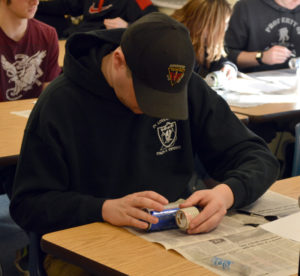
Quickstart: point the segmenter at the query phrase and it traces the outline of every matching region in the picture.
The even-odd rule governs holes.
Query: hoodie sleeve
[[[233,13],[230,19],[229,25],[225,35],[225,45],[229,60],[236,64],[237,64],[237,58],[241,51],[246,50],[248,43],[249,35],[247,22],[249,20],[247,11],[246,2],[241,0],[236,3],[234,7]]]
[[[18,225],[27,231],[32,231],[36,233],[41,234],[67,228],[94,222],[102,221],[102,205],[105,200],[88,194],[77,186],[70,192],[69,187],[75,183],[85,181],[77,179],[71,179],[69,173],[69,165],[62,145],[62,141],[60,134],[55,125],[51,120],[56,114],[51,114],[46,121],[42,119],[43,117],[40,112],[39,100],[32,112],[25,130],[24,138],[15,177],[10,208],[11,215]],[[47,89],[43,92],[47,93]],[[56,206],[51,208],[48,206]]]
[[[250,204],[260,197],[271,185],[277,179],[279,171],[279,164],[264,141],[245,126],[234,114],[226,102],[217,93],[212,90],[199,78],[193,76],[193,80],[191,85],[192,95],[190,100],[191,118],[191,123],[193,131],[193,143],[196,151],[205,168],[209,175],[219,182],[227,184],[232,189],[234,196],[234,207],[241,207]]]

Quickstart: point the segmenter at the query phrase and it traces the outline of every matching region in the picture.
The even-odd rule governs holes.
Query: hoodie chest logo
[[[167,122],[166,124],[157,128],[157,131],[159,139],[162,145],[166,148],[173,146],[177,139],[177,127],[176,122]]]
[[[161,147],[157,153],[155,154],[158,155],[162,155],[168,152],[180,149],[182,147],[178,145],[175,145],[177,140],[177,125],[176,121],[170,121],[167,119],[162,119],[157,122],[157,123],[153,125],[153,128],[156,129],[157,135],[161,145]]]

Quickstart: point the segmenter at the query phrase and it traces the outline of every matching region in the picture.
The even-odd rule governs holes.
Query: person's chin
[[[28,11],[28,15],[27,18],[30,19],[34,17],[36,13],[37,9],[38,8],[33,8]]]

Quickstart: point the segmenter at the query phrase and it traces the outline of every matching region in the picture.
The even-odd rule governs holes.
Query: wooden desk
[[[300,98],[296,97],[295,103],[294,101],[283,103],[268,103],[252,107],[247,107],[247,108],[231,106],[231,109],[236,113],[237,113],[249,116],[249,121],[268,121],[276,119],[281,119],[286,118],[286,119],[298,117],[300,120]],[[288,69],[279,69],[281,70],[264,71],[252,73],[247,74],[249,77],[260,78],[269,78],[281,80],[284,83],[290,83],[292,86],[292,82],[296,81],[297,76],[295,75],[295,71]],[[280,95],[285,98],[289,96]],[[276,93],[272,96],[276,97]],[[261,97],[261,94],[256,97]]]
[[[299,98],[299,102],[291,103],[275,103],[265,104],[253,107],[248,107],[246,108],[231,106],[231,110],[236,113],[248,116],[250,120],[261,121],[269,121],[274,119],[286,117],[286,118],[291,117],[299,116],[300,118],[300,100]]]
[[[65,52],[65,48],[66,40],[59,40],[59,53],[58,62],[60,67],[63,67],[64,61]]]
[[[65,230],[44,235],[41,244],[44,251],[59,257],[80,266],[96,275],[139,275],[148,276],[157,275],[168,275],[211,276],[216,274],[187,260],[174,251],[168,251],[158,244],[149,242],[128,232],[127,230],[104,223],[94,223]]]
[[[20,100],[14,101],[0,102],[0,157],[0,164],[9,164],[16,163],[20,150],[23,137],[24,130],[27,122],[27,118],[16,115],[10,113],[13,111],[18,111],[31,110],[33,107],[36,99],[29,99],[25,100]]]
[[[44,235],[41,244],[43,250],[82,267],[92,273],[104,275],[118,275],[117,270],[120,274],[137,275],[200,275],[204,276],[213,275],[217,275],[212,272],[187,260],[174,251],[168,251],[158,244],[149,242],[132,234],[121,228],[115,227],[105,223],[94,223],[86,225],[64,230]],[[276,182],[270,189],[275,191],[297,199],[300,194],[300,176]]]

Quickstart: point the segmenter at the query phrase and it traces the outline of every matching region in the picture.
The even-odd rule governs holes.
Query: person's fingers
[[[164,205],[165,205],[169,203],[167,199],[161,195],[153,191],[142,191],[144,192],[134,193],[135,197],[133,198],[134,202],[134,206],[141,208],[145,208],[157,210],[157,211],[161,211],[164,209]]]
[[[188,197],[184,203],[181,203],[179,207],[182,208],[190,207],[192,206],[199,205],[199,204],[204,196],[205,196],[205,190],[201,190],[203,191],[198,191],[194,192],[191,196]]]
[[[212,216],[211,216],[206,220],[202,223],[192,228],[189,228],[187,231],[188,234],[195,234],[202,233],[206,233],[211,231],[217,227],[221,221],[223,217],[221,214],[217,213],[216,213]]]
[[[126,225],[137,228],[142,229],[147,229],[149,227],[149,223],[145,222],[146,221],[139,220],[133,217],[129,217],[127,222]]]
[[[127,213],[128,216],[133,217],[146,222],[150,223],[155,224],[159,222],[159,219],[157,217],[153,216],[146,210],[144,210],[136,208],[130,208]]]

